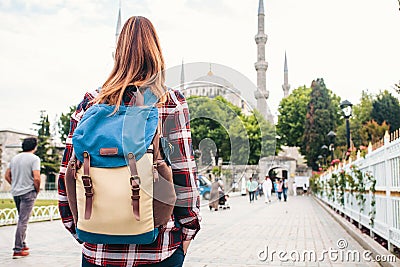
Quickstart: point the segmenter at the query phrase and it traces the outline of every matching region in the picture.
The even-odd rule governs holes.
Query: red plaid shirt
[[[159,109],[159,118],[163,124],[163,134],[174,147],[174,151],[171,155],[171,161],[173,172],[173,179],[176,186],[177,201],[172,216],[167,225],[160,227],[158,237],[154,243],[146,245],[115,245],[83,243],[83,254],[86,260],[93,264],[105,266],[134,266],[159,262],[171,256],[183,240],[192,240],[200,229],[199,207],[200,203],[197,185],[196,169],[193,154],[189,121],[189,112],[187,103],[183,95],[178,91],[170,91],[170,98]],[[71,118],[70,132],[67,139],[58,182],[59,209],[63,224],[76,238],[75,226],[66,195],[64,178],[67,165],[72,154],[72,136],[77,125],[86,110],[92,105],[91,101],[96,97],[97,91],[90,93],[86,93],[84,98]],[[124,97],[125,105],[129,103],[134,94],[132,90],[127,90]]]

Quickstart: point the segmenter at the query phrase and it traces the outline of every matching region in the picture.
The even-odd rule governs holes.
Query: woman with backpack
[[[72,116],[70,130],[67,140],[58,182],[59,208],[63,224],[79,242],[83,243],[82,266],[182,266],[189,244],[200,229],[199,198],[190,131],[188,105],[183,95],[178,91],[169,90],[164,86],[165,79],[164,75],[165,67],[158,36],[151,22],[144,17],[134,16],[126,22],[120,34],[115,54],[114,68],[102,87],[98,90],[86,93],[83,99]],[[156,229],[151,233],[156,233],[153,242],[123,243],[116,243],[115,238],[111,243],[89,242],[84,240],[104,240],[95,238],[107,236],[88,233],[80,229],[80,225],[98,218],[97,208],[101,205],[97,202],[100,196],[99,187],[95,185],[95,177],[97,170],[93,167],[96,162],[95,154],[88,156],[86,150],[81,163],[79,158],[75,141],[78,129],[83,127],[83,120],[89,121],[93,110],[97,107],[111,106],[111,113],[106,116],[112,120],[113,116],[133,104],[149,104],[150,95],[158,99],[154,104],[158,113],[158,127],[154,136],[162,135],[167,141],[166,146],[160,141],[162,161],[169,162],[172,169],[173,186],[175,186],[176,199],[173,203],[173,212],[166,223],[159,225],[154,224]],[[115,206],[116,213],[127,212],[131,214],[133,222],[142,222],[146,207],[136,206],[147,196],[143,191],[143,177],[137,173],[135,155],[129,154],[129,165],[121,168],[125,171],[130,170],[130,182],[132,187],[125,190],[132,191],[132,207],[127,211]],[[83,190],[86,205],[76,213],[76,203],[72,203],[67,181],[71,168],[76,177],[76,194]],[[111,146],[100,149],[100,153],[107,161],[110,155],[117,155],[118,149]],[[157,173],[158,163],[154,161],[153,169],[154,181],[161,179],[162,172]],[[154,153],[159,140],[153,137],[153,147],[146,147],[144,153]],[[134,137],[142,131],[128,131],[124,127],[124,138]],[[69,167],[75,154],[77,159],[72,168]],[[111,134],[115,129],[111,128],[102,130]],[[112,183],[106,191],[115,190]],[[112,198],[106,202],[112,203]],[[106,217],[108,214],[99,214]],[[75,175],[80,172],[81,176]]]

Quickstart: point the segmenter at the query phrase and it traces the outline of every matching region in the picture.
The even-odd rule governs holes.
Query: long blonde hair
[[[99,94],[94,101],[96,103],[106,103],[112,105],[116,105],[116,112],[122,100],[124,92],[127,86],[132,85],[139,87],[148,88],[159,98],[161,102],[165,101],[166,90],[164,85],[165,79],[165,65],[158,37],[154,27],[147,18],[139,16],[133,16],[125,23],[119,37],[115,54],[114,65],[113,70],[104,84]]]

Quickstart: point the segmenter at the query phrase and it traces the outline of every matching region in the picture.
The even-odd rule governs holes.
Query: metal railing
[[[50,220],[59,219],[60,217],[58,209],[58,207],[54,205],[51,205],[47,206],[34,206],[33,209],[32,213],[28,222],[46,221]],[[5,209],[1,209],[0,212],[0,226],[11,225],[16,224],[18,220],[18,213],[16,208],[7,208]]]
[[[50,205],[46,206],[34,206],[32,213],[28,222],[47,221],[52,220],[61,218],[60,217],[57,205]],[[18,217],[18,213],[16,208],[7,208],[3,209],[0,209],[0,226],[11,225],[16,224]],[[46,200],[58,200],[58,195],[56,190],[49,190],[47,191],[40,191],[38,195],[37,199]],[[10,192],[0,192],[0,199],[11,199],[13,198]]]
[[[392,251],[394,246],[400,247],[400,139],[397,131],[395,136],[389,136],[387,133],[385,137],[374,149],[369,148],[365,158],[358,156],[354,162],[349,161],[339,166],[324,173],[320,176],[318,181],[320,189],[316,196],[324,202],[336,210],[369,230],[372,235],[376,234],[387,240],[387,248]],[[355,166],[362,174],[362,182],[365,186],[363,192],[359,192],[352,187],[349,180],[342,184],[341,190],[338,189],[339,176],[345,173],[354,178],[355,172]],[[337,186],[330,186],[335,183]]]

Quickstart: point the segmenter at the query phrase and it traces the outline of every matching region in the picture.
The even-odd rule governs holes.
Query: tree
[[[400,128],[400,107],[399,100],[386,90],[377,95],[376,99],[372,103],[373,106],[371,114],[372,119],[376,121],[378,124],[382,125],[385,120],[387,124],[389,124],[391,132]]]
[[[62,113],[58,122],[59,132],[61,141],[64,143],[65,143],[66,139],[68,136],[70,129],[70,119],[72,115],[75,111],[76,110],[76,106],[70,106],[69,108],[69,112],[65,113],[67,114]]]
[[[194,96],[187,99],[190,111],[191,118],[190,125],[191,123],[192,140],[194,148],[199,150],[200,146],[200,143],[203,139],[208,138],[212,140],[215,144],[217,149],[219,149],[219,156],[226,160],[230,157],[230,143],[225,141],[230,139],[227,131],[228,127],[227,123],[235,117],[235,111],[227,112],[227,109],[221,108],[227,104],[221,98],[211,99],[204,97],[198,97]],[[201,157],[203,163],[210,163],[212,159],[210,151],[212,147],[208,145],[203,149]],[[213,151],[214,157],[218,151]]]
[[[363,126],[360,132],[360,134],[362,137],[363,142],[362,145],[367,146],[368,146],[369,142],[373,143],[377,142],[383,138],[386,131],[389,130],[389,125],[384,121],[381,125],[376,122],[377,121],[372,120],[363,125]]]
[[[307,111],[305,123],[305,128],[303,138],[303,143],[301,147],[301,151],[306,157],[308,166],[312,167],[313,170],[318,170],[319,167],[317,163],[318,157],[321,153],[321,147],[327,143],[327,133],[333,129],[335,129],[339,118],[339,107],[336,102],[340,99],[331,93],[326,87],[323,79],[317,79],[312,82],[311,89],[310,100],[307,107]]]
[[[302,143],[303,139],[304,130],[307,111],[307,106],[310,101],[311,88],[307,88],[304,86],[293,90],[291,94],[287,97],[282,99],[278,108],[279,113],[277,127],[276,125],[277,135],[281,138],[278,141],[278,150],[281,145],[292,146],[300,147]]]
[[[375,143],[383,137],[386,130],[390,129],[389,128],[385,121],[381,124],[372,119],[373,101],[374,103],[375,99],[373,95],[363,90],[359,104],[353,106],[353,113],[350,119],[351,139],[351,143],[355,148],[359,148],[361,146],[368,146],[369,142]],[[336,133],[337,133],[336,144],[336,157],[343,157],[347,150],[346,143],[346,137],[345,124],[343,123],[338,126]]]
[[[372,120],[371,114],[373,106],[373,95],[365,91],[362,91],[362,95],[359,104],[353,106],[353,114],[350,119],[351,131],[351,138],[353,142],[354,147],[358,147],[362,145],[367,146],[370,140],[367,136],[363,133],[365,125]],[[344,138],[345,140],[345,133],[343,133]]]
[[[276,139],[275,130],[274,126],[267,122],[265,118],[256,110],[247,116],[244,116],[242,120],[244,125],[248,140],[250,149],[248,164],[258,164],[259,159],[262,157],[272,156],[275,155],[275,149]],[[243,140],[240,144],[246,144]],[[234,147],[232,151],[236,151]]]
[[[205,97],[198,97],[194,96],[187,99],[191,116],[191,121],[192,141],[195,150],[200,148],[200,142],[202,146],[201,162],[208,164],[212,161],[210,150],[214,149],[211,142],[201,142],[208,138],[213,140],[218,151],[218,156],[223,158],[224,161],[230,161],[234,164],[257,164],[261,156],[272,155],[275,153],[275,133],[273,125],[270,124],[256,112],[246,115],[242,114],[241,109],[220,96],[213,99]],[[217,151],[213,151],[214,156]]]
[[[60,161],[59,156],[56,151],[55,147],[51,145],[50,123],[46,111],[41,111],[40,120],[38,123],[33,124],[37,126],[38,140],[38,145],[37,150],[35,153],[41,160],[41,173],[45,174],[48,178],[50,175],[54,175],[59,171]]]
[[[358,121],[362,124],[364,124],[371,120],[371,114],[373,107],[373,95],[369,93],[366,91],[362,91],[361,99],[359,104],[353,106],[353,112],[352,119]]]
[[[399,83],[398,83],[394,85],[396,87],[394,88],[397,93],[400,94],[400,80]]]

